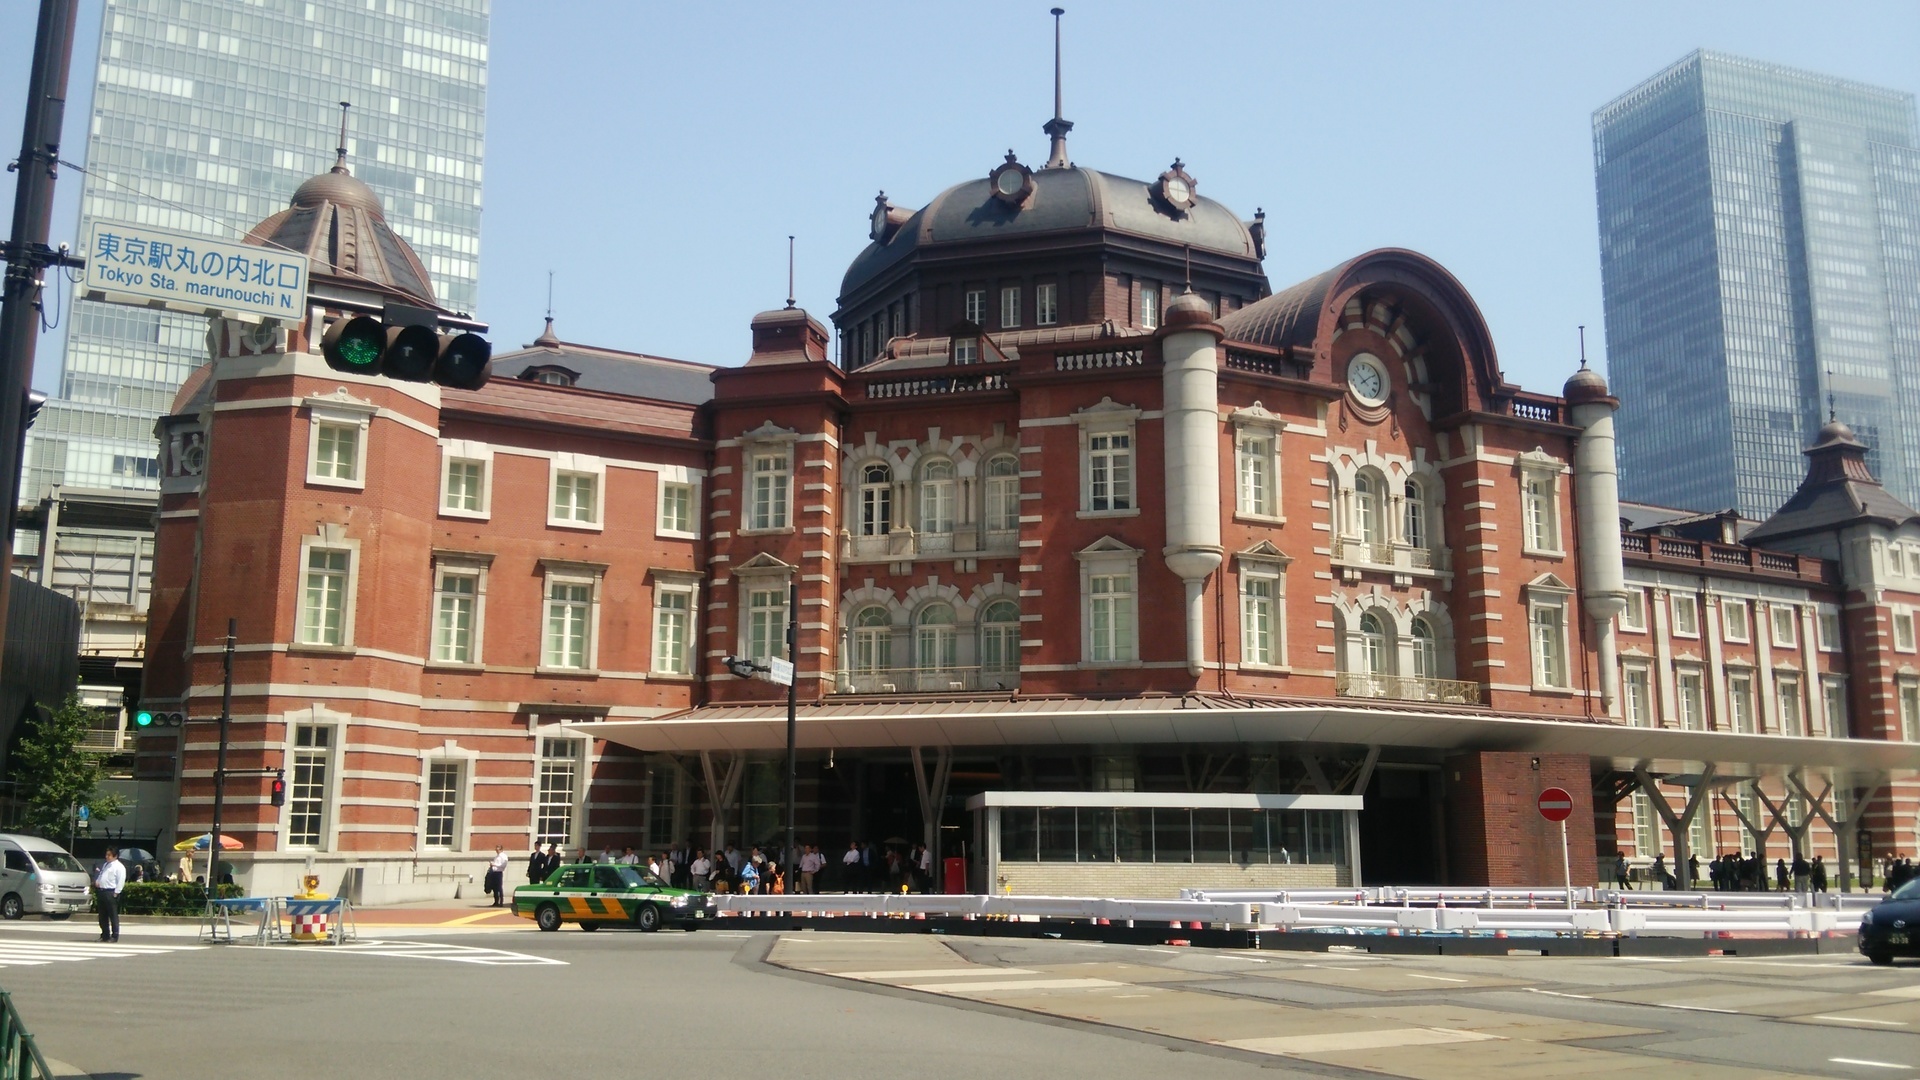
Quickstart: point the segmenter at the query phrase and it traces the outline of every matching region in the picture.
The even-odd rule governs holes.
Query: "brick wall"
[[[1546,821],[1537,810],[1537,798],[1548,787],[1561,787],[1572,795],[1573,813],[1566,823],[1573,885],[1596,884],[1594,822],[1589,761],[1585,755],[1482,752],[1452,756],[1445,763],[1448,854],[1452,885],[1557,885],[1563,880],[1560,826]]]

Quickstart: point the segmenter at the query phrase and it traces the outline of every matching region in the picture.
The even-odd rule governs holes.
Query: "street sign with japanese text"
[[[778,685],[789,686],[793,685],[794,675],[794,665],[789,661],[775,657],[768,660],[767,681]]]
[[[198,314],[227,314],[243,318],[273,318],[291,321],[304,317],[309,265],[302,254],[141,225],[94,220],[87,242],[85,287],[88,297]]]

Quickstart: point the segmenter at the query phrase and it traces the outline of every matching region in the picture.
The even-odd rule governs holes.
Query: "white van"
[[[52,841],[20,834],[0,834],[0,916],[11,921],[29,913],[43,914],[56,919],[64,919],[89,907],[91,881],[84,867],[69,853]]]

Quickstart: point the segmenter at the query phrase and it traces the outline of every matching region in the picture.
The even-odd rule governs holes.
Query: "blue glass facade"
[[[1920,429],[1898,421],[1920,406],[1920,146],[1912,95],[1734,57],[1697,51],[1595,112],[1596,176],[1610,379],[1623,404],[1619,416],[1623,497],[1682,508],[1727,508],[1763,518],[1791,496],[1804,472],[1803,448],[1826,417],[1827,399],[1872,449],[1871,464],[1896,494],[1913,503],[1920,478]]]
[[[106,0],[94,87],[79,236],[87,236],[92,218],[129,221],[237,240],[256,222],[284,208],[296,186],[333,165],[342,99],[354,104],[348,139],[350,168],[382,198],[388,221],[424,261],[442,304],[470,312],[476,303],[490,0],[419,0],[371,5],[364,0],[258,0],[244,5],[193,0]],[[189,373],[206,361],[206,318],[76,300],[70,320],[60,384],[29,436],[21,502],[34,503],[53,486],[155,490],[159,486],[153,426]]]

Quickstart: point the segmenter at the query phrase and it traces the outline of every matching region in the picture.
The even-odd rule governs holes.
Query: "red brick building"
[[[166,475],[147,678],[149,701],[187,700],[186,734],[143,741],[142,777],[180,804],[180,831],[205,830],[226,620],[237,623],[231,765],[288,770],[289,805],[270,806],[262,780],[229,783],[226,818],[259,887],[278,888],[307,866],[360,874],[363,896],[426,895],[472,873],[494,846],[777,842],[784,826],[785,690],[731,674],[724,659],[784,655],[790,586],[797,586],[800,837],[829,846],[923,840],[968,863],[973,888],[1170,890],[1183,885],[1556,881],[1559,839],[1530,810],[1547,785],[1574,792],[1574,880],[1591,882],[1619,844],[1642,861],[1677,844],[1752,847],[1718,802],[1829,853],[1863,815],[1883,850],[1913,850],[1920,680],[1903,724],[1914,627],[1891,551],[1920,552],[1920,520],[1880,491],[1844,430],[1816,448],[1807,496],[1747,537],[1694,538],[1697,521],[1621,524],[1606,383],[1583,369],[1560,397],[1524,392],[1503,379],[1489,329],[1458,280],[1413,251],[1374,250],[1276,293],[1267,286],[1265,228],[1204,197],[1180,161],[1149,184],[1072,165],[1059,153],[1042,169],[1007,159],[914,212],[880,199],[841,294],[836,336],[792,304],[755,317],[745,364],[710,368],[542,338],[495,361],[493,380],[477,393],[339,375],[316,352],[326,321],[389,299],[429,304],[370,193],[339,171],[312,182],[256,234],[315,254],[313,310],[300,325],[265,331],[216,323],[214,360],[161,425]],[[1792,646],[1759,640],[1780,609],[1793,621]],[[1663,620],[1695,596],[1692,638]],[[1717,620],[1749,604],[1744,643]]]

